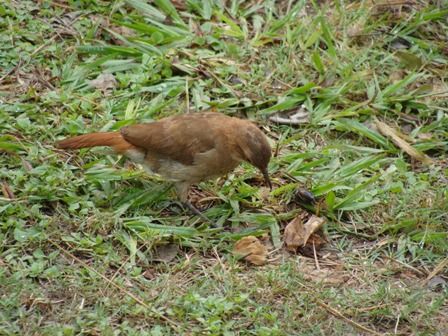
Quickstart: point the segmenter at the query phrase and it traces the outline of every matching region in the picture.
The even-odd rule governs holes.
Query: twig
[[[384,257],[386,258],[407,268],[422,276],[426,276],[428,274],[416,268],[411,265],[409,265],[397,259],[395,259],[389,256],[385,255]]]
[[[51,239],[48,239],[51,244],[52,244],[64,253],[81,264],[90,271],[100,276],[105,281],[119,290],[130,297],[138,303],[144,307],[148,309],[154,313],[159,317],[169,323],[174,329],[178,331],[177,323],[173,321],[167,317],[156,311],[151,307],[143,301],[143,300],[124,288],[112,281],[108,279],[108,278],[91,267],[82,260],[75,256],[71,253],[62,247],[57,243]]]
[[[381,336],[384,334],[379,333],[376,331],[358,323],[358,322],[352,320],[334,308],[330,306],[321,300],[312,295],[312,296],[309,297],[316,303],[323,308],[332,315],[344,321],[358,329],[376,336]],[[314,289],[297,281],[296,283],[302,287],[305,288],[314,294],[316,294],[315,293]],[[317,292],[316,295],[317,297]]]
[[[187,114],[190,113],[190,109],[189,94],[189,88],[188,77],[187,75],[185,82],[185,87],[186,103],[186,108],[187,112],[186,112]]]
[[[319,299],[315,299],[317,304],[322,307],[334,316],[343,320],[362,331],[375,335],[381,336],[382,334],[377,332],[374,330],[369,328],[362,325],[357,322],[350,319],[334,308],[328,305]]]
[[[319,270],[320,272],[320,267],[319,262],[317,256],[316,248],[315,247],[315,243],[313,239],[313,250],[315,265],[318,271]]]
[[[209,67],[208,63],[207,63],[203,60],[199,60],[201,66],[196,69],[196,70],[203,73],[204,74],[212,77],[220,84],[228,89],[235,97],[240,98],[241,98],[241,94],[234,90],[231,86],[226,83],[220,78],[215,74],[213,72]],[[202,67],[203,69],[200,68]]]
[[[394,330],[394,334],[397,334],[398,332],[398,328],[400,320],[400,313],[397,317],[397,319]]]
[[[17,69],[21,67],[22,63],[22,59],[19,59],[19,62],[3,75],[0,79],[0,83],[11,74],[17,70]]]
[[[213,247],[213,254],[215,255],[216,259],[220,265],[221,268],[226,274],[227,270],[223,262],[222,261],[221,257],[220,257],[218,252],[216,248],[217,247]]]
[[[106,290],[108,289],[110,284],[114,282],[112,281],[117,277],[119,273],[125,266],[130,259],[131,259],[132,255],[133,254],[129,254],[129,256],[124,260],[120,266],[112,276],[110,280],[106,286],[104,290]],[[137,250],[137,251],[141,250],[142,247],[146,245],[141,245]]]
[[[434,269],[427,277],[423,282],[423,284],[427,284],[430,280],[443,270],[447,265],[448,267],[448,257],[447,257],[438,264]]]
[[[32,56],[36,55],[39,52],[43,49],[51,44],[56,37],[58,35],[54,35],[49,39],[45,42],[45,43],[41,45],[33,51],[30,55],[30,59],[32,59]],[[28,61],[27,64],[29,63]]]
[[[377,127],[379,132],[383,135],[391,139],[392,142],[399,148],[405,152],[414,159],[418,160],[425,164],[430,164],[434,161],[425,154],[411,146],[407,141],[400,137],[397,131],[385,123],[381,121],[374,117],[374,121]]]
[[[64,4],[59,3],[55,1],[54,0],[51,4],[52,6],[59,7],[66,9],[71,9],[73,8],[69,6]]]

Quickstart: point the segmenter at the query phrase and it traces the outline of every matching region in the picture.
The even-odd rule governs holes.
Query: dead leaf
[[[447,257],[438,264],[434,269],[427,277],[423,282],[425,284],[426,282],[426,284],[434,277],[448,267],[448,257]]]
[[[304,258],[302,258],[300,264],[301,273],[305,279],[313,283],[321,283],[325,285],[334,286],[346,283],[350,276],[348,273],[343,270],[337,270],[339,269],[324,267],[326,268],[316,269],[314,264],[308,260],[308,261]]]
[[[97,89],[101,90],[103,93],[107,93],[110,89],[114,89],[117,85],[117,82],[115,78],[112,74],[108,73],[105,73],[101,74],[94,80],[89,81],[89,84]]]
[[[133,37],[136,35],[134,30],[131,29],[127,27],[122,26],[118,26],[118,27],[117,28],[116,26],[108,28],[112,31],[124,37],[125,38]],[[111,39],[115,45],[125,45],[126,43],[125,41],[117,37],[113,35],[112,34]]]
[[[447,282],[440,276],[436,276],[432,278],[427,282],[427,287],[431,290],[442,290],[442,289],[447,287]]]
[[[266,263],[267,259],[267,255],[268,253],[266,247],[261,243],[259,239],[253,236],[246,236],[241,239],[235,244],[234,248],[233,253],[243,258],[247,261],[253,264],[258,265],[262,265]]]
[[[301,244],[300,245],[301,240],[301,236],[303,236],[304,230],[303,222],[301,217],[297,216],[285,227],[284,234],[284,241],[286,245],[286,249],[289,251],[294,252]]]
[[[171,0],[171,2],[176,9],[182,11],[183,11],[187,8],[186,5],[186,1],[176,0]]]
[[[396,70],[398,71],[393,71],[389,76],[389,81],[392,83],[394,83],[398,81],[403,79],[404,78],[406,74],[405,72],[401,70]]]
[[[29,172],[30,171],[33,169],[32,165],[26,160],[22,158],[22,164],[25,170]]]
[[[364,30],[365,24],[365,19],[363,18],[354,23],[347,28],[347,35],[350,37],[355,37],[362,34]]]
[[[375,123],[379,132],[385,136],[390,138],[395,145],[397,146],[413,158],[422,162],[426,164],[431,164],[433,160],[423,153],[413,147],[406,141],[400,137],[398,132],[391,127],[386,124],[387,123],[382,122],[375,118]]]
[[[5,198],[14,199],[15,199],[15,196],[13,192],[8,183],[4,182],[2,184],[2,192]]]
[[[430,133],[421,133],[417,134],[417,137],[422,140],[431,140],[433,137],[434,136]]]
[[[146,278],[148,280],[153,280],[157,277],[156,273],[154,269],[148,268],[150,269],[148,269],[142,274],[144,278]]]
[[[175,244],[168,244],[166,245],[162,245],[157,247],[154,253],[154,257],[151,259],[154,261],[169,263],[170,262],[178,255],[179,250],[177,245]]]
[[[304,104],[297,109],[287,111],[279,112],[269,117],[269,120],[281,124],[292,125],[296,125],[305,124],[309,123],[309,112]]]
[[[302,247],[306,245],[311,235],[319,229],[325,222],[325,218],[319,217],[312,215],[304,225],[300,216],[298,216],[291,221],[286,227],[284,233],[284,239],[286,246],[287,250],[293,252],[297,250],[297,248]]]
[[[312,233],[314,234],[311,234],[305,246],[299,247],[298,250],[299,253],[310,258],[314,258],[314,252],[319,250],[325,245],[327,241],[317,233]]]
[[[448,84],[444,82],[440,79],[437,77],[438,78],[433,78],[432,83],[432,96],[427,98],[432,99],[434,98],[432,97],[438,97],[444,99],[446,99],[447,94],[448,90]]]

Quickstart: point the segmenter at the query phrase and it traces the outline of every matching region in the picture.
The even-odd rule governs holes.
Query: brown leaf
[[[117,28],[116,26],[108,28],[112,31],[126,38],[130,37],[134,37],[136,35],[134,30],[131,29],[127,27],[122,26],[118,26],[118,27]],[[121,39],[116,37],[112,35],[111,38],[114,44],[119,45],[124,45],[127,43]]]
[[[331,285],[329,286],[339,285],[343,283],[346,283],[350,276],[348,273],[343,270],[339,270],[332,268],[323,267],[319,269],[316,269],[314,264],[305,260],[306,259],[301,259],[300,267],[301,273],[305,279],[311,282],[324,284],[325,285]]]
[[[142,274],[144,278],[145,277],[148,280],[153,280],[157,277],[156,273],[154,269],[148,268],[150,269],[148,269]]]
[[[311,234],[307,242],[304,246],[298,248],[298,252],[303,255],[312,258],[314,257],[314,251],[318,251],[325,245],[327,241],[317,233],[312,233],[314,234]]]
[[[398,132],[389,126],[385,123],[375,119],[375,123],[380,133],[381,133],[385,136],[390,138],[394,144],[405,152],[413,158],[422,162],[429,165],[433,161],[428,156],[411,146],[408,142],[401,138]]]
[[[389,76],[389,81],[392,83],[394,83],[398,81],[403,79],[404,78],[406,74],[405,72],[401,70],[396,70],[398,71],[393,71]]]
[[[289,251],[294,252],[301,244],[301,236],[303,236],[304,230],[302,219],[300,216],[296,216],[285,228],[284,233],[284,241],[286,245],[286,249]]]
[[[350,37],[355,37],[362,34],[364,30],[365,25],[364,18],[363,20],[359,20],[351,25],[347,28],[347,35]]]
[[[22,158],[22,164],[25,170],[29,172],[30,171],[33,169],[32,165],[26,160]]]
[[[270,117],[268,118],[272,121],[280,124],[293,125],[305,124],[309,123],[309,112],[303,104],[300,108],[287,111],[279,112],[276,113]]]
[[[433,137],[434,136],[430,133],[421,133],[417,134],[417,137],[422,140],[431,140]]]
[[[175,8],[180,11],[184,11],[187,7],[186,5],[186,1],[176,0],[171,0],[172,3]]]
[[[447,285],[447,281],[446,281],[440,276],[435,276],[435,277],[430,279],[427,284],[427,287],[432,290],[436,290],[440,289],[441,290],[444,288],[448,287]]]
[[[92,86],[100,90],[104,93],[106,93],[109,89],[113,89],[117,86],[117,82],[115,78],[112,74],[108,73],[102,73],[94,80],[92,80],[88,83]]]
[[[306,245],[310,236],[320,228],[325,222],[325,218],[319,217],[312,215],[304,225],[300,216],[298,216],[291,221],[286,227],[284,233],[284,240],[286,247],[288,251],[296,251],[298,247],[302,247]]]
[[[252,236],[246,236],[241,239],[235,244],[234,248],[233,253],[244,258],[247,261],[253,264],[258,265],[262,265],[266,263],[267,259],[267,249],[256,237]]]
[[[15,199],[15,196],[13,192],[8,183],[4,182],[2,184],[2,192],[5,198],[14,199]]]

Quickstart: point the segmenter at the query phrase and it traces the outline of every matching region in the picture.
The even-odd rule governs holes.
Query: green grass
[[[0,335],[197,335],[327,335],[370,334],[441,335],[448,333],[448,293],[446,259],[448,248],[448,52],[446,41],[448,9],[431,5],[381,5],[376,2],[240,1],[191,1],[182,2],[130,0],[126,1],[6,1],[0,5],[0,215]],[[201,184],[191,192],[192,201],[207,209],[203,213],[224,229],[212,229],[173,204],[174,193],[166,183],[102,149],[67,152],[54,148],[56,139],[92,131],[116,130],[124,125],[209,109],[256,121],[262,126],[278,153],[270,165],[274,191],[261,187],[261,178],[255,169],[245,164],[225,178]],[[301,210],[294,200],[297,189],[306,187],[324,204],[322,212],[329,220],[324,229],[328,242],[317,254],[318,259],[288,254],[279,248],[284,227]],[[247,234],[270,236],[273,246],[268,265],[254,268],[235,259],[231,251],[235,241]],[[432,159],[428,165],[410,157],[374,126],[377,119],[400,131],[412,146]],[[302,108],[309,113],[309,123],[300,126],[280,125],[268,121],[272,113]],[[111,73],[117,82],[114,88],[101,91],[89,83],[103,73]],[[176,256],[160,263],[161,247],[169,243],[178,248]]]

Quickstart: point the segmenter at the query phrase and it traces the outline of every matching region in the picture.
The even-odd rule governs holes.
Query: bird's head
[[[265,135],[262,131],[258,129],[255,125],[251,124],[250,126],[245,129],[245,131],[239,134],[240,139],[239,144],[243,155],[242,159],[246,161],[254,166],[260,170],[263,175],[266,184],[272,190],[272,185],[269,177],[268,170],[268,166],[271,156],[271,148]]]

